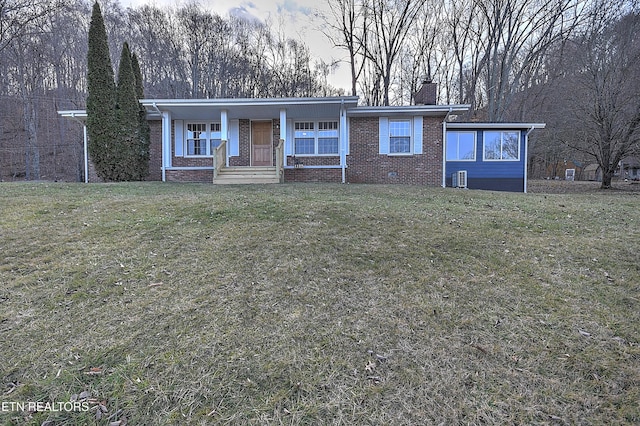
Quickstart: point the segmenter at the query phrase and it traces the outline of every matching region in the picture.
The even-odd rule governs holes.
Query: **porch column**
[[[283,161],[282,163],[285,167],[287,163],[286,161],[287,155],[286,151],[287,125],[287,109],[280,109],[280,139],[285,141],[285,146],[283,146]]]
[[[166,180],[166,169],[171,166],[172,162],[171,161],[171,114],[167,111],[163,111],[162,114],[162,181],[165,182]]]
[[[223,109],[220,113],[221,127],[221,140],[226,141],[227,145],[226,152],[226,166],[229,166],[229,151],[228,123],[229,125],[228,118],[228,111]]]
[[[342,174],[342,183],[346,183],[346,165],[347,145],[348,141],[347,122],[346,109],[343,103],[340,110],[340,122],[339,126],[340,130],[339,136],[340,156],[340,163]]]

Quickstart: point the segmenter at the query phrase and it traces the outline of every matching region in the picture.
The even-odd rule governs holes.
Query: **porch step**
[[[272,184],[279,183],[279,180],[276,176],[276,167],[226,167],[221,170],[218,175],[213,181],[214,184]]]

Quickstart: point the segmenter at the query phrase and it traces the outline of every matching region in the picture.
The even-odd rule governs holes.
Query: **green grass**
[[[64,402],[86,390],[91,396],[89,412],[0,412],[0,424],[99,425],[126,418],[130,424],[608,424],[640,423],[640,241],[638,234],[640,197],[637,193],[596,191],[579,194],[519,194],[393,186],[286,185],[223,187],[193,184],[4,184],[0,186],[0,402]],[[100,421],[95,420],[98,401],[109,411]]]

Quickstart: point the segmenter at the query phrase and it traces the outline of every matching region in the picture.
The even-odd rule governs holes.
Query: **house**
[[[449,122],[452,116],[468,111],[469,105],[423,105],[388,107],[358,106],[358,97],[340,96],[319,98],[207,99],[147,99],[139,101],[147,109],[151,130],[150,180],[229,183],[326,182],[359,183],[390,183],[441,186],[452,186],[451,174],[458,171],[466,171],[469,188],[477,188],[526,191],[526,138],[532,129],[545,127],[541,124],[476,124]],[[459,150],[467,148],[467,133],[471,134],[474,154],[469,158],[454,158],[452,144]],[[60,116],[82,121],[87,117],[85,111],[59,111]],[[86,176],[90,175],[90,163],[86,161]],[[512,137],[517,137],[518,143],[514,147]],[[484,149],[485,144],[491,144],[491,150]],[[498,134],[500,139],[490,138]]]
[[[640,160],[635,157],[626,157],[620,161],[620,173],[619,175],[622,180],[640,181]]]

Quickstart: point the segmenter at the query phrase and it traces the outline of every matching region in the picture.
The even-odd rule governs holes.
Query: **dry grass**
[[[84,391],[104,405],[112,421],[127,419],[130,424],[627,424],[640,423],[640,283],[637,194],[613,191],[569,195],[500,193],[393,186],[294,185],[223,187],[147,183],[122,185],[4,184],[0,187],[0,256],[0,401],[67,401]],[[95,421],[95,409],[89,412],[0,412],[4,424],[109,424],[105,418]]]

